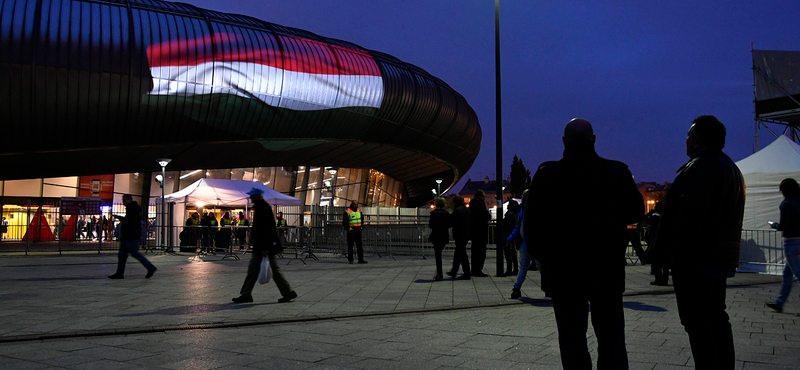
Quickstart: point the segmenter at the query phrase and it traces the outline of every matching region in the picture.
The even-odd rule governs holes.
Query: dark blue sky
[[[516,153],[533,173],[540,162],[562,157],[562,128],[571,118],[581,116],[593,123],[597,137],[596,151],[603,157],[627,162],[637,181],[673,181],[676,169],[686,161],[684,142],[691,120],[701,114],[715,114],[728,128],[726,151],[736,162],[753,153],[755,145],[751,43],[759,50],[800,50],[800,1],[616,1],[612,2],[501,0],[501,50],[504,177],[509,173],[511,160]],[[366,48],[385,52],[422,68],[446,82],[463,95],[477,113],[483,130],[482,150],[465,179],[495,178],[495,117],[494,0],[352,0],[344,1],[322,0],[271,1],[261,0],[188,0],[192,5],[224,12],[243,14],[271,22],[353,42]],[[775,139],[768,131],[759,130],[759,146],[763,148]],[[453,190],[460,190],[463,180]]]

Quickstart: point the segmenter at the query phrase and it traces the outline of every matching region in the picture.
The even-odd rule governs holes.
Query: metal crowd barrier
[[[781,275],[785,264],[782,236],[780,232],[776,230],[752,230],[744,229],[742,232],[742,241],[740,255],[740,264],[739,271],[746,272],[754,272]]]

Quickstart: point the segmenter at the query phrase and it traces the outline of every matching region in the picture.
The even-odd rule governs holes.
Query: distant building
[[[666,192],[668,191],[671,184],[668,181],[663,184],[659,184],[655,182],[641,182],[637,184],[638,189],[642,196],[644,200],[645,204],[645,213],[649,212],[654,207],[656,203],[665,199]]]
[[[459,195],[464,199],[467,204],[473,199],[476,192],[479,189],[483,190],[486,195],[485,201],[487,208],[491,209],[497,205],[496,198],[496,193],[497,184],[496,180],[490,180],[488,176],[482,181],[472,181],[468,179],[463,188],[459,191]],[[510,186],[510,181],[506,180],[503,180],[503,198],[504,202],[512,198]]]

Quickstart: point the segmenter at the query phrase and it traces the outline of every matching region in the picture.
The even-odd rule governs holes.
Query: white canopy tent
[[[778,207],[783,198],[778,188],[781,181],[790,177],[800,181],[800,145],[792,141],[788,137],[781,135],[774,142],[748,157],[743,159],[736,163],[744,177],[746,185],[746,199],[743,223],[742,261],[755,263],[743,263],[739,270],[773,273],[779,273],[783,263],[783,254],[780,233],[776,234],[759,230],[772,230],[766,222],[771,220],[777,222],[780,217]]]
[[[246,193],[255,187],[264,191],[264,199],[273,206],[303,206],[303,200],[280,193],[258,182],[250,181],[214,179],[203,178],[193,183],[180,191],[163,196],[165,201],[175,205],[168,208],[171,215],[169,225],[182,226],[187,216],[186,212],[188,204],[192,204],[200,208],[247,208],[253,205]],[[169,236],[173,245],[179,244],[179,232],[172,232]],[[161,206],[161,197],[157,197],[156,202],[157,213],[162,213]],[[160,233],[156,238],[161,239]],[[161,228],[157,232],[161,232]]]
[[[276,191],[266,186],[259,182],[238,180],[232,180],[214,179],[202,178],[178,192],[165,195],[165,201],[175,203],[186,203],[197,204],[199,201],[208,206],[227,207],[244,207],[251,204],[249,201],[249,197],[246,193],[255,187],[264,191],[264,199],[272,205],[290,205],[299,206],[304,203],[301,199],[289,196]],[[160,202],[160,196],[157,200]]]

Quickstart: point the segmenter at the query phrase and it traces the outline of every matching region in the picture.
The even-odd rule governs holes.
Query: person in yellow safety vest
[[[349,208],[346,208],[343,219],[343,226],[347,233],[348,255],[347,255],[349,263],[352,264],[354,259],[353,256],[353,246],[355,242],[357,250],[359,264],[365,264],[368,262],[363,259],[362,236],[362,214],[358,206],[358,202],[352,201]]]
[[[277,212],[276,222],[276,226],[279,227],[285,227],[287,224],[286,220],[283,217],[283,213],[279,211],[280,212]]]

